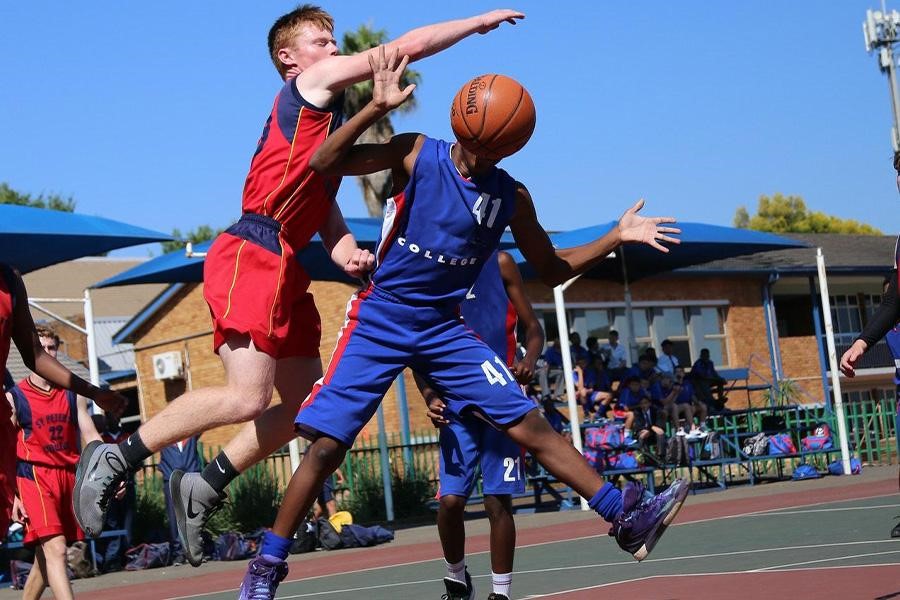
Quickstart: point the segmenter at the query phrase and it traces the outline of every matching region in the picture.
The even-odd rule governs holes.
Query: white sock
[[[492,579],[493,593],[502,594],[507,597],[509,597],[512,577],[512,573],[497,574],[492,571]]]
[[[632,435],[632,430],[630,429],[624,429],[624,437],[631,437]]]
[[[446,561],[445,562],[447,566],[448,574],[448,578],[464,583],[465,583],[465,558],[463,560],[457,563],[450,563]]]

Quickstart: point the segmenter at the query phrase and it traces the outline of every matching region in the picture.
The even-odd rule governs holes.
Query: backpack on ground
[[[761,456],[767,453],[769,442],[768,437],[763,433],[759,433],[746,440],[742,449],[743,453],[748,456]]]
[[[687,446],[687,442],[684,436],[676,436],[671,437],[667,442],[665,462],[669,465],[686,466],[689,464],[689,451]]]
[[[33,567],[33,563],[21,560],[10,560],[10,573],[12,588],[19,590],[23,589],[31,570]]]
[[[821,423],[816,428],[811,435],[806,436],[801,439],[801,446],[804,451],[810,451],[827,450],[833,448],[833,442],[830,427],[826,423]]]
[[[69,568],[77,579],[92,577],[96,575],[93,564],[88,554],[89,550],[87,542],[82,541],[77,541],[67,548],[66,554],[67,564]]]
[[[777,433],[769,437],[768,454],[771,455],[790,455],[798,453],[790,434],[786,433]]]
[[[295,537],[289,550],[290,554],[297,554],[315,551],[318,545],[318,537],[317,528],[315,522],[305,519],[300,525],[296,533]]]
[[[622,453],[613,455],[608,458],[608,468],[619,470],[636,469],[640,467],[640,465],[634,452],[624,452]]]
[[[320,518],[317,523],[318,525],[318,540],[320,545],[327,550],[333,550],[343,547],[340,535],[332,524],[326,518]]]
[[[820,478],[820,474],[814,466],[802,462],[801,464],[797,465],[793,472],[792,478],[795,481]]]
[[[842,460],[836,460],[828,465],[828,470],[831,475],[844,475]],[[851,475],[857,475],[861,473],[862,466],[859,460],[853,456],[850,459]]]
[[[161,543],[147,543],[141,544],[131,549],[126,552],[126,564],[125,569],[131,571],[148,569],[167,566],[170,562],[170,545],[166,542]]]
[[[719,460],[722,456],[722,450],[721,439],[719,433],[714,431],[708,431],[701,450],[700,455],[701,460]]]
[[[234,532],[227,532],[220,535],[215,541],[215,555],[217,560],[224,561],[242,560],[250,557],[255,554],[256,546],[252,541],[245,538],[242,534]]]
[[[585,432],[585,447],[594,450],[608,450],[620,447],[624,444],[624,434],[621,426],[611,423],[598,427],[590,427]]]
[[[340,533],[340,537],[342,541],[343,547],[347,548],[372,546],[390,541],[394,538],[393,532],[377,525],[369,527],[353,524],[348,524],[343,526]]]
[[[590,466],[595,470],[599,472],[603,469],[603,464],[605,455],[603,451],[585,447],[583,451],[583,455]]]

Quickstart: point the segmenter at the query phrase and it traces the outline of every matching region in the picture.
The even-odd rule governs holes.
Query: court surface
[[[638,564],[619,550],[599,519],[577,512],[517,516],[520,531],[512,593],[513,598],[553,598],[716,599],[813,597],[822,598],[900,598],[900,540],[889,539],[889,532],[900,516],[895,467],[870,470],[869,476],[834,478],[805,482],[772,484],[690,497],[678,518],[649,558]],[[443,591],[440,581],[445,572],[433,526],[400,532],[397,542],[375,548],[305,554],[290,560],[291,572],[276,596],[282,599],[439,598]],[[158,570],[160,580],[98,590],[75,587],[78,598],[152,598],[216,600],[235,597],[245,563],[220,563],[199,569],[181,568]],[[470,533],[468,564],[481,599],[490,592],[490,568],[484,519],[466,523]]]

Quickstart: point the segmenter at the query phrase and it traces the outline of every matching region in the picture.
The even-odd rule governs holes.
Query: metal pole
[[[581,417],[576,400],[567,320],[563,292],[568,283],[554,287],[553,292],[559,333],[560,351],[563,363],[563,370],[572,435],[573,445],[579,453],[583,453],[583,448],[580,429],[580,423]],[[589,509],[588,499],[581,497],[581,509],[585,511]]]
[[[896,69],[893,54],[892,44],[889,44],[880,50],[880,58],[882,66],[887,71],[894,125],[892,129],[892,144],[895,151],[900,150],[900,97],[898,97],[896,78]]]
[[[387,439],[385,429],[385,421],[382,403],[379,403],[377,410],[377,424],[379,429],[378,438],[380,461],[384,492],[385,501],[386,517],[388,521],[394,521],[394,508],[392,490],[392,476],[387,445]]]
[[[89,288],[84,290],[84,306],[85,326],[87,338],[87,343],[88,359],[91,383],[98,386],[100,382],[98,360],[96,342],[96,336],[93,313],[92,301]]]
[[[405,382],[403,371],[395,378],[395,387],[399,410],[401,433],[401,441],[403,445],[404,471],[408,476],[412,471],[412,455],[409,413]]]
[[[819,306],[815,291],[815,283],[813,277],[809,277],[810,296],[812,307],[812,312],[818,352],[821,374],[823,390],[823,400],[826,411],[830,413],[832,409],[831,405],[828,401],[830,390],[828,382],[828,373],[826,349],[823,345],[823,336]]]
[[[776,357],[775,343],[772,331],[771,312],[769,307],[771,302],[769,285],[771,284],[768,279],[763,285],[763,300],[764,322],[766,330],[768,347],[770,358],[770,366],[773,383],[772,395],[770,397],[770,406],[774,406],[775,402],[775,397],[780,389],[780,380]]]
[[[632,297],[628,278],[628,274],[625,256],[625,250],[624,246],[620,246],[617,251],[619,254],[621,262],[624,288],[625,314],[626,318],[628,342],[628,367],[632,366],[636,362],[637,356],[637,344],[635,336],[634,318],[632,304]]]
[[[296,437],[290,440],[288,445],[289,449],[289,457],[291,468],[292,474],[296,471],[299,466],[300,462],[300,455],[299,442]]]
[[[847,430],[844,414],[839,370],[835,344],[824,258],[821,248],[817,248],[816,256],[819,279],[820,294],[825,325],[825,331],[828,349],[829,364],[831,371],[834,407],[837,422],[844,473],[850,476],[851,472]]]

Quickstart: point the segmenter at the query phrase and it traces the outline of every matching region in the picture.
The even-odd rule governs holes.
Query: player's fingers
[[[371,70],[373,74],[377,73],[379,69],[374,54],[370,52],[367,57]]]
[[[681,229],[676,227],[657,226],[657,231],[666,233],[679,234],[681,233]],[[661,222],[675,222],[673,221],[668,221],[662,220],[664,221],[657,221],[657,224]]]
[[[657,239],[661,241],[666,241],[664,242],[675,244],[681,244],[680,239],[660,234],[661,235],[657,235]]]
[[[632,213],[636,213],[642,209],[644,205],[644,200],[645,199],[641,198],[626,212]]]
[[[395,47],[390,50],[387,54],[387,62],[386,64],[389,71],[394,71],[397,63],[397,58],[399,51],[399,49]]]
[[[650,245],[656,249],[664,253],[668,253],[669,249],[664,246],[663,246],[654,240],[650,240],[649,245]]]
[[[398,77],[404,72],[409,62],[409,56],[405,54],[400,61],[400,62],[395,71]]]
[[[409,96],[413,93],[416,88],[416,84],[411,84],[405,88],[402,92],[404,101],[409,98]]]

